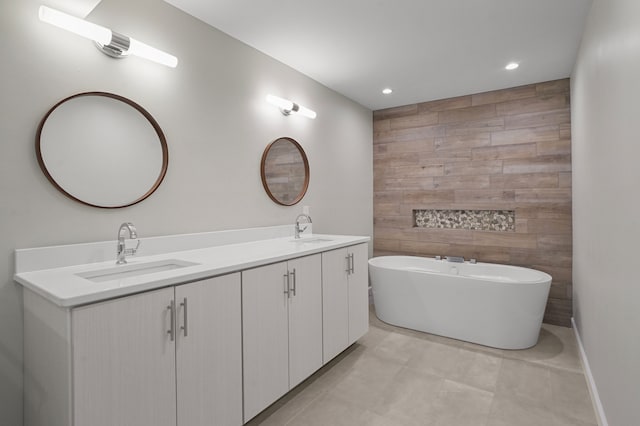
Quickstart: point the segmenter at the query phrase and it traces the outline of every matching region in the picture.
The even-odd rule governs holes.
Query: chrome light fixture
[[[286,116],[294,114],[302,115],[311,119],[315,119],[317,115],[314,111],[310,109],[298,104],[288,100],[269,94],[266,98],[267,102],[281,109],[282,114]]]
[[[102,52],[114,58],[122,58],[132,55],[138,56],[173,68],[177,66],[178,59],[174,56],[152,47],[144,43],[101,26],[45,6],[40,6],[39,11],[39,20],[66,30],[88,39],[93,40]]]

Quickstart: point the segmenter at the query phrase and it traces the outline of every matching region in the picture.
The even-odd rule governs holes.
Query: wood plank
[[[570,172],[560,172],[562,173],[558,173],[558,186],[561,188],[568,188],[572,186],[572,173]]]
[[[552,95],[536,97],[509,101],[496,104],[496,112],[498,116],[503,116],[554,110],[563,108],[569,106],[568,95],[564,94],[556,94]]]
[[[571,235],[561,234],[544,234],[537,236],[538,240],[538,248],[541,250],[553,252],[556,251],[572,251],[572,240]]]
[[[536,93],[539,95],[546,95],[554,93],[570,93],[570,81],[569,77],[564,79],[550,81],[536,84]]]
[[[534,97],[537,95],[536,89],[536,85],[527,85],[518,87],[481,93],[472,95],[472,105],[474,106],[488,104],[493,104],[501,102],[519,99]]]
[[[404,178],[386,178],[379,180],[374,180],[374,189],[377,190],[387,191],[394,190],[410,190],[414,191],[419,190],[432,190],[436,189],[433,178],[429,177],[406,177]]]
[[[542,173],[563,172],[567,172],[571,171],[571,158],[567,155],[560,155],[556,156],[546,156],[533,159],[514,159],[504,160],[503,172],[506,174],[517,173]]]
[[[476,147],[482,147],[490,145],[491,139],[491,133],[487,132],[482,132],[478,133],[473,133],[462,135],[451,135],[440,138],[435,138],[434,143],[435,150],[447,150],[464,148],[468,149]]]
[[[377,174],[378,176],[386,178],[414,178],[440,176],[444,175],[444,164],[418,164],[416,165],[393,167],[387,167]],[[375,167],[374,170],[378,170]]]
[[[446,125],[446,136],[457,135],[465,135],[504,130],[505,117],[497,117],[483,120],[475,120],[462,122],[450,123]]]
[[[494,246],[520,248],[528,248],[533,249],[537,248],[537,237],[533,234],[526,234],[502,232],[478,231],[474,235],[474,244],[480,246]]]
[[[374,155],[373,161],[373,165],[374,169],[378,168],[406,166],[417,166],[419,163],[419,157],[412,153],[385,153],[387,154]]]
[[[567,107],[556,110],[514,115],[505,116],[505,129],[510,130],[527,128],[557,126],[569,124],[570,126],[571,115],[569,107]]]
[[[448,244],[456,244],[471,245],[473,242],[473,231],[461,229],[450,229],[428,228],[414,228],[419,241]]]
[[[557,140],[540,142],[536,143],[537,147],[537,151],[539,156],[561,155],[571,155],[571,140],[566,139]]]
[[[512,189],[533,188],[558,188],[558,173],[526,173],[524,174],[510,174],[494,175],[490,176],[490,186],[493,188],[508,188]]]
[[[423,152],[419,153],[420,160],[419,161],[421,165],[434,164],[441,164],[462,161],[470,161],[472,157],[471,149],[440,149],[433,152]]]
[[[400,246],[399,250],[404,253],[416,255],[421,256],[432,256],[441,255],[441,256],[445,253],[449,252],[449,244],[427,242],[423,241],[400,241]]]
[[[529,224],[528,224],[530,232],[540,234],[564,234],[571,235],[572,231],[572,222],[571,217],[567,219],[529,219]]]
[[[571,205],[571,189],[564,188],[552,189],[542,188],[540,189],[516,189],[516,202],[521,203],[527,203],[550,204],[548,203]]]
[[[397,252],[400,251],[400,240],[394,239],[390,239],[374,238],[373,240],[374,250],[391,251]]]
[[[373,123],[373,131],[375,132],[386,131],[391,130],[390,124],[390,120],[389,119],[386,119],[382,120],[374,120]]]
[[[450,190],[433,190],[431,191],[406,191],[403,196],[402,201],[404,204],[420,206],[425,205],[430,205],[434,203],[452,203],[454,200],[454,191]]]
[[[391,130],[389,131],[374,132],[374,144],[379,143],[383,143],[403,141],[414,141],[422,139],[427,139],[437,137],[441,137],[445,135],[445,127],[440,125],[433,125],[435,126],[430,126],[415,128]]]
[[[433,125],[438,123],[438,112],[433,112],[429,113],[425,112],[419,114],[402,117],[398,117],[390,119],[390,127],[392,130],[397,129],[402,129],[419,127],[423,127]]]
[[[430,152],[435,151],[434,138],[429,138],[425,139],[421,139],[409,141],[400,141],[376,144],[374,146],[374,155],[383,156],[386,154],[402,154],[414,152]]]
[[[480,176],[470,175],[472,176],[460,176],[438,177],[434,177],[433,180],[434,189],[456,189],[461,187],[469,189],[485,189],[491,186],[490,175]]]
[[[401,106],[379,110],[373,112],[373,122],[377,121],[391,118],[408,116],[413,115],[418,113],[418,105],[416,104]]]
[[[418,112],[421,113],[428,112],[441,111],[464,108],[472,106],[472,96],[462,96],[458,97],[419,103],[418,106]]]
[[[500,131],[491,133],[491,146],[504,145],[523,144],[535,142],[548,141],[557,141],[559,138],[559,131],[558,126],[553,126],[549,127],[540,127]]]
[[[527,144],[495,146],[476,148],[472,148],[472,160],[488,160],[511,159],[519,159],[536,157],[538,153],[536,144],[532,143]]]
[[[515,201],[515,190],[476,189],[454,190],[454,199],[456,203],[463,204],[473,204],[479,201],[482,202],[511,202]]]
[[[444,165],[444,173],[446,176],[479,175],[489,175],[502,173],[503,169],[503,160],[489,160],[487,161],[475,161],[467,162],[449,163]]]
[[[459,122],[463,122],[486,119],[496,117],[496,105],[492,104],[487,105],[475,106],[464,108],[442,111],[439,112],[439,123],[443,124]]]
[[[420,239],[420,233],[414,232],[414,228],[409,227],[403,228],[399,228],[379,226],[374,226],[374,239],[390,240],[399,241],[401,240],[406,241],[416,241]]]

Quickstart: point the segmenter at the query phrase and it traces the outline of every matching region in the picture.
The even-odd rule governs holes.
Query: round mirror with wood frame
[[[304,150],[297,141],[288,137],[281,137],[270,143],[264,151],[261,162],[261,177],[264,188],[269,197],[278,204],[286,206],[295,205],[303,198],[308,188],[310,176],[308,160]]]
[[[166,139],[159,125],[149,112],[133,101],[121,96],[104,92],[87,92],[70,96],[60,101],[49,110],[38,126],[36,137],[36,154],[39,165],[48,180],[65,195],[74,200],[89,206],[111,209],[131,206],[149,197],[158,187],[166,174],[168,163],[168,151]]]

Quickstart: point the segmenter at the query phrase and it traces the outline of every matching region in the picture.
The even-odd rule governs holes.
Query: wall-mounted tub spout
[[[445,258],[448,262],[463,263],[464,263],[464,259],[463,257],[453,256],[446,256]]]

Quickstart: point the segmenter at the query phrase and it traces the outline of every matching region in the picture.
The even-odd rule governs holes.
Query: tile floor
[[[519,351],[495,349],[395,327],[381,322],[371,312],[369,332],[354,345],[251,421],[248,425],[297,426],[336,426],[340,425],[395,426],[597,426],[580,360],[572,329],[543,324],[538,344],[533,348]]]

